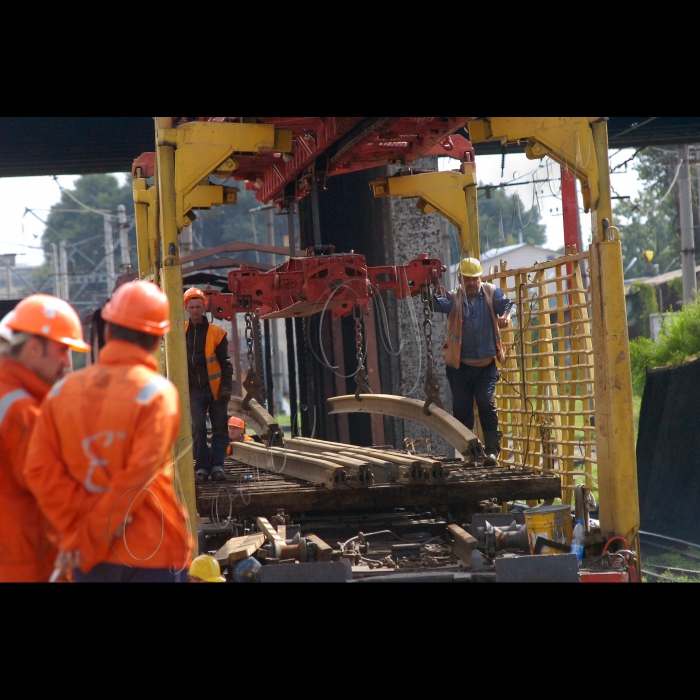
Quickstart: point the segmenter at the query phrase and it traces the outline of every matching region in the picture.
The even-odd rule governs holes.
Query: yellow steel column
[[[592,326],[595,367],[595,391],[596,399],[595,420],[601,530],[604,537],[620,535],[626,538],[630,546],[638,550],[639,511],[632,397],[632,391],[621,244],[617,228],[606,225],[612,223],[611,197],[608,158],[607,126],[604,121],[592,124],[594,144],[599,170],[600,198],[592,215],[593,240],[590,251],[590,289],[592,305]]]
[[[143,279],[152,274],[152,270],[151,251],[152,247],[149,243],[149,217],[150,201],[154,193],[147,188],[146,179],[142,177],[134,177],[133,182],[133,193],[135,209],[135,217],[137,246],[138,268],[139,279]]]
[[[176,468],[190,520],[190,525],[194,541],[194,556],[198,553],[196,497],[193,466],[189,391],[184,322],[182,271],[179,263],[178,232],[175,213],[175,160],[172,118],[156,117],[157,174],[160,218],[160,232],[164,257],[161,280],[163,289],[169,300],[171,329],[165,340],[165,351],[167,375],[178,389],[181,406],[181,423],[173,455],[177,460]]]

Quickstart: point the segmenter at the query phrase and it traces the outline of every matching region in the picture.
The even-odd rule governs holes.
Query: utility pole
[[[688,144],[678,146],[681,163],[679,177],[679,199],[681,234],[681,249],[683,300],[684,304],[693,299],[697,286],[695,267],[695,253],[693,229],[693,221],[689,158],[689,149]]]
[[[69,300],[69,284],[67,258],[67,248],[65,239],[59,242],[59,257],[60,286],[61,293],[59,297],[67,301]]]
[[[62,298],[62,288],[59,269],[59,258],[57,246],[55,243],[51,243],[52,252],[53,290],[53,295],[59,298]]]
[[[258,242],[255,214],[254,211],[250,211],[251,215],[253,234],[253,241],[256,245]],[[257,263],[260,263],[260,251],[255,251]]]
[[[103,214],[104,226],[105,250],[106,257],[107,295],[110,298],[115,288],[116,279],[114,261],[114,249],[112,231],[111,215]]]
[[[192,223],[189,226],[183,227],[179,237],[180,249],[180,255],[183,257],[192,253],[194,248],[193,241],[193,236]]]
[[[131,262],[128,241],[128,225],[125,207],[122,203],[117,208],[118,214],[121,260],[121,271],[128,274],[131,270]]]
[[[272,339],[271,346],[272,369],[274,393],[274,403],[278,410],[282,407],[282,368],[278,324],[280,319],[271,319],[270,327]],[[275,246],[274,219],[273,209],[269,208],[266,212],[266,222],[268,245]],[[276,265],[276,256],[270,252],[270,264]]]

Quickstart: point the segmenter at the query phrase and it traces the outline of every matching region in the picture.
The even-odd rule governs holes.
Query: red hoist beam
[[[228,274],[228,286],[232,293],[225,294],[207,287],[205,291],[213,317],[230,321],[236,313],[254,312],[265,318],[305,317],[328,309],[336,316],[348,315],[359,305],[368,316],[368,301],[380,291],[392,290],[399,299],[420,294],[421,288],[438,282],[446,268],[439,259],[423,254],[406,265],[367,267],[364,255],[354,253],[335,255],[332,246],[323,246],[331,254],[317,254],[314,248],[307,249],[307,257],[290,259],[272,270],[261,272],[244,265]]]

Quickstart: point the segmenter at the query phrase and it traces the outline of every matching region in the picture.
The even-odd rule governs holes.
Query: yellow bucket
[[[550,506],[541,506],[527,510],[524,513],[531,554],[533,554],[538,536],[570,547],[572,536],[571,506],[567,505],[552,505]],[[543,545],[540,554],[557,554],[561,551]]]

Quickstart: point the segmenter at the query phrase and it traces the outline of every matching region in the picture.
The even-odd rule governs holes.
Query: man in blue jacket
[[[460,264],[459,285],[452,293],[443,290],[433,298],[433,310],[448,314],[447,338],[445,346],[446,372],[453,399],[453,415],[469,429],[474,430],[474,403],[475,399],[484,436],[486,454],[495,460],[500,452],[502,434],[498,429],[498,417],[494,399],[499,374],[495,359],[503,360],[500,338],[500,329],[508,327],[515,309],[514,305],[499,288],[483,283],[481,277],[483,271],[478,259],[464,258]]]

